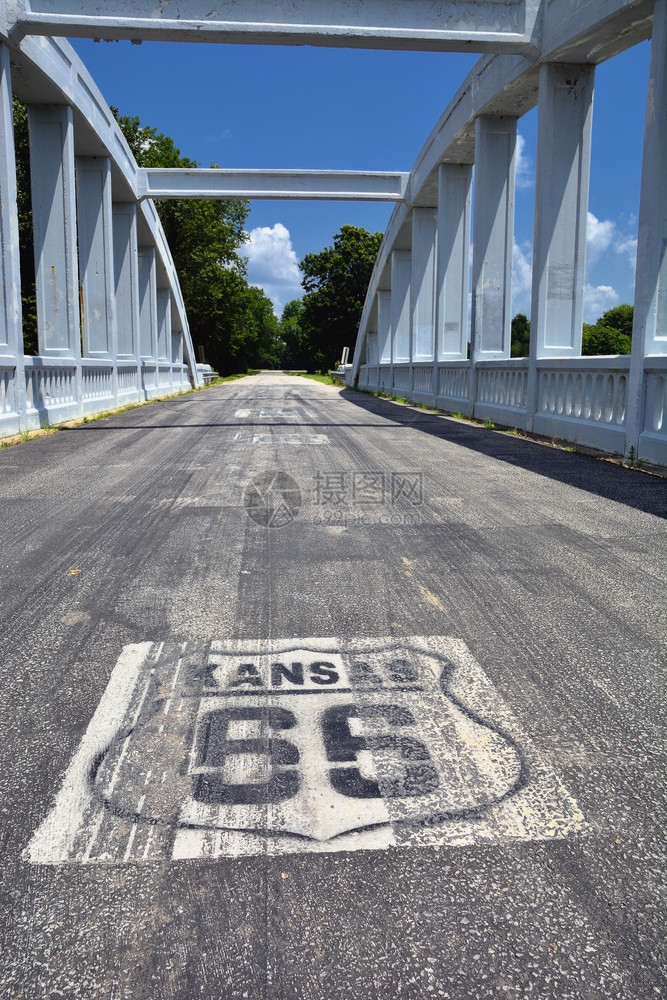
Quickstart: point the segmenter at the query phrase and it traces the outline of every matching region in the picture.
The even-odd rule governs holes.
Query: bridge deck
[[[665,991],[659,964],[664,765],[659,734],[664,648],[664,482],[657,478],[361,394],[281,375],[263,375],[125,413],[0,452],[0,500],[4,525],[0,775],[2,860],[2,996],[89,998],[318,998],[656,997]]]

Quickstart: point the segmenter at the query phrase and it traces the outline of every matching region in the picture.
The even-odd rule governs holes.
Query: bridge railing
[[[493,422],[499,425],[526,430],[532,410],[532,431],[539,435],[594,448],[612,454],[624,454],[626,441],[629,380],[631,360],[629,356],[596,356],[571,359],[538,360],[535,365],[536,379],[531,381],[529,359],[515,359],[479,362],[475,366],[469,361],[391,365],[364,364],[360,366],[358,386],[363,390],[401,397],[433,408]],[[647,358],[645,410],[642,433],[642,458],[663,465],[667,438],[667,357]],[[530,390],[536,394],[531,406]]]

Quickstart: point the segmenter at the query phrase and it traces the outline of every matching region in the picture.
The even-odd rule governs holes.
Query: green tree
[[[247,309],[246,330],[248,334],[246,344],[247,367],[274,369],[281,367],[284,350],[284,345],[279,335],[279,323],[273,309],[273,305],[262,289],[255,286],[247,286]]]
[[[530,323],[525,314],[518,313],[514,316],[511,322],[511,357],[528,357],[530,345]]]
[[[13,114],[17,183],[17,203],[19,230],[19,257],[21,278],[22,318],[24,353],[30,355],[37,355],[38,349],[34,249],[30,177],[30,163],[27,107],[15,97],[13,103]]]
[[[596,325],[604,326],[616,330],[630,338],[632,337],[632,333],[634,310],[633,305],[625,303],[614,307],[608,310],[597,320]]]
[[[630,354],[632,341],[633,306],[629,304],[622,304],[608,310],[593,324],[583,324],[582,343],[582,355],[586,356],[595,355],[607,355]]]
[[[609,326],[602,325],[599,319],[595,325],[584,324],[582,336],[582,356],[631,354],[631,338],[625,334]]]
[[[314,350],[307,333],[303,326],[303,318],[304,306],[301,298],[288,301],[283,309],[279,327],[280,338],[284,344],[283,366],[291,370],[303,370],[314,371],[313,360]]]
[[[303,275],[302,284],[305,290],[301,326],[312,348],[310,368],[324,371],[332,367],[341,357],[343,346],[353,347],[356,338],[367,288],[382,238],[382,233],[372,234],[361,228],[345,224],[333,239],[333,244],[319,253],[308,254],[299,265]]]
[[[176,264],[179,256],[183,272],[196,272],[203,262],[207,266],[212,258],[218,265],[231,266],[244,273],[244,262],[238,253],[239,247],[248,238],[243,228],[250,209],[249,202],[241,200],[183,199],[156,200],[156,206]],[[116,108],[111,108],[139,166],[143,167],[180,168],[196,168],[200,166],[198,162],[182,155],[171,138],[151,127],[141,125],[138,117],[120,116]]]
[[[173,258],[184,299],[194,347],[203,346],[207,361],[223,374],[246,370],[248,357],[256,360],[257,324],[253,317],[259,307],[245,280],[245,261],[238,252],[247,235],[243,228],[249,212],[249,202],[240,200],[218,200],[164,199],[155,202]],[[182,155],[171,138],[149,126],[142,126],[137,116],[119,116],[117,109],[111,108],[139,165],[145,167],[163,167],[197,168],[198,162]]]

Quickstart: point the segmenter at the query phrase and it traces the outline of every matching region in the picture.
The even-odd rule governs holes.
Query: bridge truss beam
[[[227,43],[301,45],[414,50],[535,53],[534,34],[539,0],[413,0],[369,0],[345,5],[336,0],[296,0],[280,6],[269,0],[238,0],[213,6],[206,0],[166,0],[158,5],[152,0],[71,0],[10,0],[8,7],[8,26],[26,34],[106,39],[194,41]]]
[[[370,171],[279,170],[257,169],[253,170],[213,169],[147,168],[139,171],[137,185],[139,198],[195,198],[297,200],[330,200],[398,202],[404,199],[409,173]]]

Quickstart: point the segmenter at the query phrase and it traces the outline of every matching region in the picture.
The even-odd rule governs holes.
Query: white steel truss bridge
[[[0,232],[2,249],[0,329],[0,436],[195,386],[200,379],[178,280],[152,199],[170,197],[361,199],[396,203],[369,286],[348,383],[612,452],[667,465],[667,0],[359,0],[355,3],[301,0],[279,6],[266,0],[208,3],[186,0],[0,0]],[[410,172],[219,170],[145,170],[138,167],[96,85],[65,37],[299,45],[480,52],[479,59],[439,119]],[[581,358],[586,225],[595,66],[652,37],[641,185],[632,355]],[[510,359],[511,276],[517,121],[537,105],[538,118],[530,351],[527,358]],[[12,94],[29,105],[39,354],[26,357],[23,350]]]

